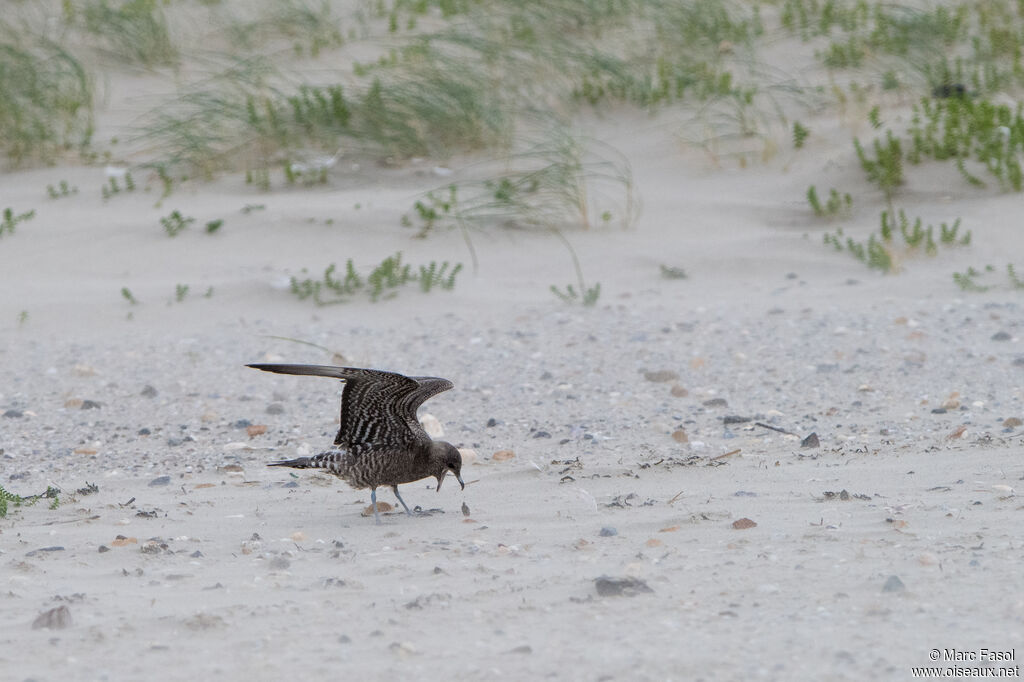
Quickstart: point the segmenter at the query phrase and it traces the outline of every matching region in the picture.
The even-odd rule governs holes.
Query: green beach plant
[[[300,279],[294,276],[290,277],[290,292],[301,300],[311,299],[316,305],[321,306],[349,302],[356,294],[365,293],[372,302],[394,297],[400,288],[414,282],[419,284],[421,291],[426,293],[436,289],[453,290],[458,273],[462,270],[462,264],[451,265],[447,260],[439,264],[433,261],[414,270],[412,265],[403,263],[400,252],[386,258],[365,276],[359,274],[352,259],[346,260],[344,276],[337,275],[337,266],[333,263],[327,266],[322,277],[318,279],[310,278]]]
[[[170,214],[164,217],[160,218],[160,222],[168,236],[172,238],[176,236],[190,225],[195,222],[195,218],[183,216],[178,210],[173,210]]]
[[[20,213],[15,213],[14,209],[8,207],[3,210],[2,215],[2,219],[0,219],[0,238],[6,233],[12,235],[19,224],[35,218],[35,209]]]

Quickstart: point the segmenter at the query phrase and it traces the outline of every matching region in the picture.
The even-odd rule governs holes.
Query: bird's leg
[[[373,509],[374,516],[376,525],[380,525],[381,523],[380,517],[378,512],[376,496],[376,488],[371,489],[371,498]]]
[[[407,515],[412,516],[410,509],[401,497],[398,490],[397,484],[392,485],[392,489],[395,495],[398,500],[402,505]]]

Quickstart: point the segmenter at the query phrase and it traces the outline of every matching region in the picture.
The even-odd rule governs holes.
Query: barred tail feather
[[[311,461],[311,457],[301,457],[295,459],[279,461],[270,463],[266,466],[280,466],[300,469],[311,468],[316,468],[321,465]]]

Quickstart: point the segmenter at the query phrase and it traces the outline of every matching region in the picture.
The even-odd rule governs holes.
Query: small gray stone
[[[158,395],[158,391],[152,386],[147,384],[141,391],[141,396],[149,398],[153,398]]]
[[[148,485],[151,487],[164,486],[169,485],[171,481],[171,477],[168,475],[163,475],[165,476],[160,476],[150,481]]]
[[[991,340],[996,341],[1008,341],[1012,339],[1012,336],[1007,332],[1003,331],[999,331],[991,337]]]
[[[285,410],[283,406],[278,403],[272,403],[266,407],[266,414],[276,415],[283,414]]]
[[[13,409],[9,409],[4,412],[2,416],[8,418],[19,418],[23,417],[23,412],[19,410]]]
[[[811,448],[816,448],[820,447],[820,442],[816,432],[813,432],[810,434],[801,441],[801,447],[806,449]]]
[[[545,431],[538,431],[533,434],[533,438],[551,438],[551,434]]]
[[[635,596],[641,593],[651,593],[654,591],[643,581],[633,577],[615,578],[605,576],[595,579],[595,585],[598,595],[603,597],[612,596]]]
[[[906,589],[905,585],[899,577],[895,575],[891,575],[886,581],[882,589],[883,592],[900,592]]]
[[[679,377],[678,373],[670,370],[659,370],[657,371],[652,371],[644,372],[644,378],[648,381],[658,383],[660,383],[677,380]]]
[[[290,561],[286,558],[281,556],[277,556],[272,559],[269,563],[270,570],[283,570],[287,569],[290,565]]]
[[[92,400],[87,399],[82,402],[80,409],[84,410],[91,409],[100,409],[101,405],[99,402]]]
[[[740,424],[750,422],[751,420],[750,418],[744,417],[737,415],[728,415],[723,417],[723,424],[727,425],[732,424]]]
[[[706,407],[727,407],[728,405],[727,401],[723,398],[713,398],[703,402],[702,405]]]
[[[613,527],[602,527],[600,530],[599,535],[603,537],[607,537],[616,536],[618,533],[617,529]]]
[[[69,608],[65,605],[61,605],[40,614],[32,623],[32,629],[63,629],[71,626],[71,616]]]

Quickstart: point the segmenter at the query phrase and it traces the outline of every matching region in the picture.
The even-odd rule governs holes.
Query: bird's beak
[[[456,476],[459,483],[462,489],[464,490],[465,486],[465,484],[460,474],[457,474]]]
[[[436,491],[439,492],[441,488],[441,486],[445,477],[446,472],[444,472],[438,479],[437,488],[436,486]]]

